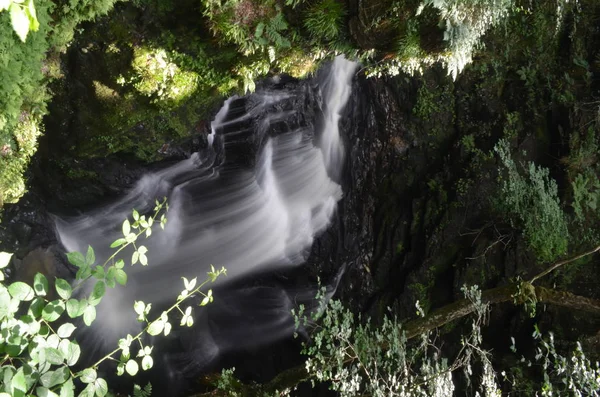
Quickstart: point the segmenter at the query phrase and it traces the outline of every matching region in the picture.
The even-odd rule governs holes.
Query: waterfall
[[[344,150],[338,126],[341,112],[348,100],[356,64],[338,57],[324,74],[308,84],[300,84],[293,90],[264,89],[244,97],[233,97],[227,100],[212,122],[207,147],[178,163],[142,177],[126,196],[110,204],[74,218],[56,217],[56,231],[66,250],[85,252],[88,243],[94,247],[99,260],[110,255],[109,243],[120,237],[120,225],[134,207],[141,213],[150,211],[156,198],[167,197],[170,207],[165,232],[157,231],[142,243],[148,247],[149,265],[128,267],[128,285],[107,291],[106,297],[98,307],[98,316],[87,339],[101,350],[113,347],[117,339],[140,328],[132,308],[134,299],[162,307],[173,303],[183,285],[180,277],[204,279],[210,265],[227,267],[228,276],[218,281],[221,294],[215,292],[215,310],[197,309],[199,331],[204,335],[188,347],[198,353],[186,366],[201,367],[221,352],[243,343],[263,344],[293,332],[290,310],[300,301],[310,301],[314,296],[314,290],[257,285],[240,287],[239,281],[256,274],[294,267],[305,261],[314,239],[328,227],[343,192],[337,178],[343,165]],[[321,95],[320,107],[306,97]],[[243,316],[252,312],[252,321]]]

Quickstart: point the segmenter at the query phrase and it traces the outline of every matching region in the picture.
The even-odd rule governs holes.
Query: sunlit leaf
[[[153,360],[151,356],[147,355],[142,359],[142,365],[141,365],[143,370],[147,370],[153,367]]]
[[[70,285],[66,280],[59,278],[57,278],[55,282],[55,287],[58,294],[62,299],[69,299],[72,293],[72,289]]]
[[[42,387],[40,386],[36,388],[36,391],[37,397],[59,397],[58,395],[46,387]]]
[[[62,314],[65,310],[65,303],[60,300],[54,300],[56,301],[49,302],[44,308],[42,312],[42,318],[47,321],[50,322],[56,321]]]
[[[60,393],[60,397],[74,397],[74,386],[73,382],[71,378],[70,378],[61,386]]]
[[[34,31],[38,31],[39,27],[39,23],[37,19],[37,15],[35,7],[33,0],[29,0],[28,5],[26,10],[30,25],[30,30]]]
[[[163,330],[164,326],[164,322],[158,320],[153,322],[152,322],[148,328],[147,333],[153,336],[159,335]]]
[[[127,240],[123,238],[120,238],[116,240],[110,245],[110,248],[115,248],[120,246],[126,243],[127,241]]]
[[[122,226],[122,230],[123,236],[127,237],[130,233],[131,231],[131,227],[130,223],[128,219],[127,219],[123,222]]]
[[[91,266],[94,265],[94,264],[96,260],[94,251],[92,247],[88,245],[88,247],[85,260],[87,264]]]
[[[124,270],[118,269],[117,268],[115,275],[115,279],[118,283],[122,285],[126,285],[127,281],[127,275]]]
[[[63,363],[64,359],[63,355],[61,353],[57,348],[51,347],[46,347],[45,350],[46,360],[50,363],[55,365],[59,365]]]
[[[94,383],[96,396],[100,397],[104,397],[108,392],[108,387],[107,383],[104,379],[100,378],[98,378]]]
[[[43,274],[39,273],[37,273],[34,278],[34,289],[37,296],[46,296],[46,295],[48,291],[48,282],[46,278]]]
[[[95,307],[90,305],[91,306],[86,307],[83,313],[83,318],[84,322],[88,327],[92,324],[96,317],[96,311]]]
[[[30,28],[30,22],[28,17],[24,9],[20,5],[13,3],[10,7],[10,12],[11,22],[13,29],[17,34],[21,40],[21,41],[25,42]]]
[[[136,375],[139,369],[138,363],[134,360],[129,360],[126,365],[125,369],[130,376],[132,376]]]
[[[67,253],[68,262],[77,267],[81,267],[85,265],[85,259],[83,256],[80,252],[69,252],[71,253]]]
[[[106,286],[104,281],[98,281],[94,286],[93,290],[88,299],[88,303],[93,306],[95,306],[99,304],[106,291]]]
[[[13,254],[11,253],[4,252],[0,252],[0,269],[7,267],[10,262],[11,258]],[[4,0],[0,0],[0,12],[2,9],[2,1]]]
[[[76,328],[72,323],[64,323],[58,328],[57,333],[61,338],[69,338]]]
[[[83,303],[76,299],[69,299],[66,305],[67,313],[69,317],[74,318],[78,317],[82,315],[87,305]]]
[[[97,378],[97,373],[94,369],[90,368],[87,368],[79,373],[80,378],[81,382],[86,383],[90,383],[94,382]]]
[[[33,290],[30,286],[23,282],[15,282],[8,287],[9,292],[12,297],[21,301],[29,301],[33,299],[35,295]]]

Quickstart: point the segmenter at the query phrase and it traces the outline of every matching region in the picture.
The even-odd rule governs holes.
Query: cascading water
[[[92,334],[85,336],[99,349],[111,348],[119,338],[140,328],[132,309],[134,299],[150,302],[156,307],[173,303],[182,286],[181,277],[204,279],[210,265],[227,267],[228,276],[220,281],[220,292],[216,292],[215,310],[198,310],[196,322],[203,336],[188,344],[187,349],[196,352],[185,366],[200,368],[224,351],[244,343],[255,344],[267,343],[294,331],[289,311],[299,302],[309,302],[314,296],[314,291],[268,286],[240,286],[239,281],[260,272],[276,271],[304,263],[315,237],[327,228],[342,193],[338,180],[343,162],[344,151],[338,127],[341,112],[349,97],[356,64],[338,57],[322,77],[312,84],[302,84],[294,91],[263,90],[242,98],[234,97],[228,99],[213,121],[207,147],[181,162],[143,177],[124,198],[112,204],[75,218],[56,218],[56,230],[66,250],[84,252],[89,243],[93,246],[99,259],[108,257],[110,243],[120,237],[120,225],[135,207],[139,212],[150,211],[156,198],[167,197],[170,206],[166,231],[154,233],[144,244],[148,247],[149,267],[135,266],[128,269],[128,286],[109,291],[98,309],[98,320],[92,325]],[[314,102],[306,99],[312,95],[321,95],[321,105],[315,115]],[[315,118],[321,118],[321,131],[314,131]]]

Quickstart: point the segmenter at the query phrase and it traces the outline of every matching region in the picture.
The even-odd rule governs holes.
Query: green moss
[[[427,315],[432,307],[430,297],[430,291],[433,286],[433,280],[427,284],[413,283],[408,285],[407,288],[409,292],[414,298],[415,302],[419,301],[419,305]]]

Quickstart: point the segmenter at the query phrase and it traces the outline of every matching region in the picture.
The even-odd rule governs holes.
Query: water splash
[[[207,147],[185,160],[157,172],[145,175],[123,199],[75,218],[56,218],[56,229],[62,243],[68,251],[85,251],[88,243],[93,245],[99,259],[108,257],[111,252],[107,247],[120,236],[120,225],[134,207],[141,212],[151,211],[155,198],[167,196],[171,207],[165,232],[157,232],[144,243],[149,249],[149,267],[134,266],[128,269],[129,279],[127,287],[110,291],[98,308],[98,319],[92,327],[91,343],[101,349],[113,347],[117,339],[139,327],[132,309],[134,299],[153,303],[154,307],[172,304],[182,287],[181,277],[204,279],[210,265],[225,266],[228,271],[227,283],[220,286],[222,296],[217,295],[218,309],[203,312],[197,320],[203,341],[189,342],[187,349],[195,351],[193,344],[202,343],[202,357],[193,358],[189,366],[197,367],[226,350],[244,343],[262,344],[292,333],[290,310],[300,302],[309,302],[315,295],[315,287],[305,289],[259,286],[232,287],[236,282],[259,272],[289,268],[305,261],[315,237],[328,227],[343,191],[332,177],[341,173],[344,151],[339,129],[340,114],[350,96],[351,80],[357,64],[337,57],[319,85],[323,100],[321,131],[314,131],[315,121],[305,96],[316,94],[302,86],[295,92],[264,91],[245,97],[233,97],[227,100],[212,122]],[[244,322],[248,312],[254,320]]]

